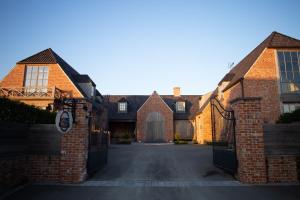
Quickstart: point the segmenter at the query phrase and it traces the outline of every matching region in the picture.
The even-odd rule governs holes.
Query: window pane
[[[290,52],[284,52],[285,62],[288,63],[286,62],[291,62]]]
[[[30,80],[26,80],[25,82],[25,86],[30,86]]]
[[[298,71],[299,72],[294,72],[294,81],[300,83],[300,72]]]
[[[290,112],[296,111],[295,110],[295,104],[290,104]]]
[[[32,67],[31,66],[27,66],[27,72],[31,73],[32,69]]]
[[[43,71],[44,67],[38,67],[38,70],[41,74]]]
[[[298,62],[294,62],[292,63],[293,67],[293,71],[299,71],[299,67]]]
[[[288,83],[281,83],[281,89],[282,93],[288,93],[289,89],[288,91]]]
[[[49,80],[45,79],[43,81],[43,86],[47,86],[48,85],[48,81]]]
[[[41,71],[38,75],[38,79],[43,79],[43,73]]]
[[[281,62],[283,63],[280,63],[280,71],[285,71],[285,63]]]
[[[278,52],[278,61],[280,62],[284,62],[284,57],[283,52]]]
[[[36,80],[34,79],[32,79],[30,85],[32,87],[36,86]]]
[[[292,63],[294,61],[298,61],[297,56],[297,52],[291,52]]]
[[[286,76],[286,72],[284,71],[282,71],[281,74],[281,82],[286,82],[287,80]]]
[[[292,81],[293,79],[293,75],[292,71],[287,71],[287,79],[288,81]]]
[[[42,80],[38,80],[38,85],[40,88],[43,84],[43,81]]]
[[[43,77],[45,79],[49,78],[48,77],[48,72],[44,72]]]
[[[282,105],[284,106],[284,113],[286,113],[290,112],[289,105],[287,104]]]
[[[44,72],[48,72],[48,67],[44,67]]]
[[[291,62],[287,62],[286,65],[286,70],[288,71],[292,71],[293,70],[292,67],[292,63]]]
[[[32,67],[32,73],[37,73],[38,71],[38,67]]]

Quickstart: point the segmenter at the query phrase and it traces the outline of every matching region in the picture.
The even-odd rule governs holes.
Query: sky
[[[171,94],[174,86],[181,87],[182,94],[203,94],[214,89],[223,76],[230,70],[229,66],[232,61],[236,64],[271,33],[275,31],[300,39],[300,0],[214,0],[105,0],[0,0],[0,80],[4,77],[17,62],[47,48],[51,48],[79,72],[90,76],[96,84],[99,91],[103,94],[150,94],[155,90],[160,94]]]

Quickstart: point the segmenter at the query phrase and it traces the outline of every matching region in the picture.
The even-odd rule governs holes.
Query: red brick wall
[[[145,137],[144,128],[147,117],[149,113],[154,112],[158,112],[164,116],[165,121],[164,125],[166,126],[164,127],[165,133],[165,142],[173,141],[174,137],[173,113],[173,112],[165,103],[161,98],[155,91],[138,111],[137,114],[137,122],[136,126],[137,130],[137,141],[141,141],[143,142],[145,141]]]
[[[248,72],[245,77],[244,83],[245,97],[262,97],[261,103],[262,107],[262,111],[263,121],[266,123],[275,123],[278,119],[281,112],[280,109],[280,99],[279,82],[278,69],[276,61],[276,50],[272,49],[265,49],[265,50],[258,59]]]
[[[27,176],[27,172],[26,170],[27,168],[26,163],[25,156],[17,156],[19,157],[15,157],[9,158],[11,157],[5,158],[1,158],[0,161],[0,193],[3,192],[1,189],[9,189],[12,187],[19,185],[28,180]]]
[[[39,181],[37,182],[46,181],[50,181],[59,182],[60,180],[59,174],[60,170],[60,155],[51,156],[43,155],[31,155],[29,156],[28,157],[28,179],[32,181]]]
[[[276,49],[265,49],[256,61],[251,68],[246,74],[243,81],[244,87],[244,97],[261,97],[262,113],[263,121],[267,123],[275,123],[277,120],[281,112],[280,109],[280,105],[279,82],[278,69],[276,61]],[[237,83],[236,85],[224,92],[224,100],[223,104],[226,105],[232,100],[239,97],[242,97],[242,90],[241,83]]]
[[[290,156],[287,155],[283,156],[269,156],[267,157],[268,169],[268,181],[273,183],[276,182],[297,182],[298,180],[297,167],[296,156]]]
[[[212,140],[212,132],[211,113],[211,107],[210,102],[203,110],[201,113],[202,114],[197,115],[195,119],[196,129],[195,136],[196,134],[195,140],[200,144],[204,144],[207,142],[211,142]]]
[[[65,183],[68,182],[80,182],[85,180],[87,176],[87,172],[86,168],[88,149],[88,137],[89,135],[87,113],[92,110],[92,104],[87,102],[88,111],[83,110],[83,104],[77,104],[76,113],[76,119],[75,123],[73,127],[69,133],[64,134],[61,140],[61,151],[62,153],[60,161],[60,181]]]
[[[263,121],[263,117],[261,111],[261,100],[258,98],[248,98],[246,99],[235,100],[232,104],[235,113],[236,121],[236,143],[237,157],[239,165],[238,170],[238,174],[239,180],[245,183],[266,183],[267,181],[266,163],[264,150],[263,131],[262,125]]]

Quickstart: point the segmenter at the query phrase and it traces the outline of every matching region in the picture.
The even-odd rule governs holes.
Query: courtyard
[[[27,199],[54,199],[58,200],[63,199],[133,199],[242,199],[300,199],[300,185],[265,185],[257,186],[242,184],[229,175],[214,167],[212,163],[212,151],[211,146],[203,145],[184,145],[162,144],[133,144],[131,145],[111,145],[109,149],[109,157],[108,164],[86,181],[79,184],[63,184],[65,185],[47,183],[28,185],[16,191],[5,198],[10,200]]]

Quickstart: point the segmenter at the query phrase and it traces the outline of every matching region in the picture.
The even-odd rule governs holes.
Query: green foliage
[[[180,136],[178,132],[177,134],[176,132],[175,137],[176,142],[179,142],[180,138]]]
[[[296,121],[300,122],[300,109],[298,109],[296,110],[291,113],[285,113],[281,114],[278,121],[276,122],[279,123],[287,123],[298,122]]]
[[[54,113],[44,110],[39,109],[34,106],[28,105],[21,102],[11,100],[6,98],[0,97],[0,121],[5,121],[22,123],[41,124],[53,124],[55,123],[55,119],[56,113]]]
[[[130,139],[131,137],[129,133],[125,133],[122,135],[122,139]]]
[[[131,144],[131,137],[130,133],[127,132],[123,134],[122,135],[119,139],[118,137],[117,144]]]
[[[174,141],[174,144],[180,145],[183,144],[188,144],[188,141],[181,140],[178,140]]]

